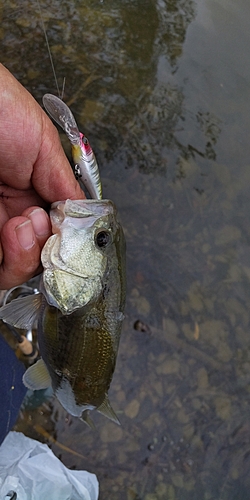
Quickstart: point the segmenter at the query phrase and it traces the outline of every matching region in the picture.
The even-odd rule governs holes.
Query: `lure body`
[[[94,153],[85,135],[80,132],[74,117],[68,106],[59,98],[51,94],[45,94],[43,97],[43,103],[45,108],[48,113],[58,125],[62,127],[71,143],[72,147],[72,155],[75,165],[75,173],[80,182],[82,182],[87,189],[90,195],[94,199],[102,199],[102,189],[98,166]]]

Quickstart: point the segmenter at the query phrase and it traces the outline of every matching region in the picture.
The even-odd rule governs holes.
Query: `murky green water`
[[[249,422],[250,360],[249,304],[250,290],[250,198],[250,96],[249,27],[250,5],[246,0],[160,0],[40,1],[60,87],[66,76],[65,100],[70,106],[81,128],[88,137],[99,161],[105,196],[114,200],[118,208],[127,238],[128,288],[127,311],[116,370],[110,393],[110,399],[122,422],[121,428],[96,414],[97,431],[93,432],[76,419],[68,421],[57,403],[47,402],[34,409],[24,408],[16,428],[39,440],[57,439],[51,448],[69,468],[87,469],[96,473],[100,482],[100,500],[248,500],[250,485],[250,426]],[[40,103],[43,93],[56,91],[36,1],[7,0],[0,8],[1,60],[32,93]],[[137,319],[144,323],[140,331],[133,329]],[[62,136],[65,147],[69,152],[67,140]]]

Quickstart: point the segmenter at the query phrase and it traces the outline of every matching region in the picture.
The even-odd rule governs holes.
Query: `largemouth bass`
[[[42,358],[27,370],[24,376],[24,384],[33,390],[47,387],[51,384],[58,399],[64,408],[71,414],[90,422],[88,411],[95,409],[119,424],[119,422],[108,400],[108,392],[115,366],[123,317],[125,300],[125,243],[122,229],[117,220],[115,207],[110,200],[67,200],[52,204],[50,215],[53,235],[48,239],[42,251],[41,259],[44,268],[39,293],[16,299],[0,309],[0,318],[16,327],[28,329],[38,320],[38,340]]]

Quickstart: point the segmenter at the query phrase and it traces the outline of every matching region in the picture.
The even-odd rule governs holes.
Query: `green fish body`
[[[20,328],[29,328],[37,317],[38,323],[38,339],[42,359],[28,369],[24,375],[24,382],[29,388],[36,389],[45,388],[51,383],[56,396],[66,410],[71,414],[87,420],[87,410],[96,409],[118,423],[119,422],[108,400],[108,392],[115,366],[122,324],[125,301],[125,243],[122,229],[116,218],[115,206],[109,200],[67,200],[63,202],[56,202],[52,206],[50,215],[53,235],[48,239],[42,251],[42,262],[44,269],[39,294],[17,299],[0,309],[0,316],[3,320]]]

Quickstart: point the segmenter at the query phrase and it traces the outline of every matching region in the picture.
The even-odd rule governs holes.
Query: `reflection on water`
[[[249,34],[246,23],[250,13],[246,0],[225,3],[221,0],[186,1],[182,0],[79,1],[40,1],[60,86],[66,76],[65,98],[90,141],[99,161],[105,196],[115,200],[125,229],[128,248],[128,291],[127,312],[117,366],[111,389],[111,399],[122,423],[121,428],[96,415],[97,432],[93,432],[76,419],[69,419],[53,399],[24,407],[16,428],[35,438],[51,443],[54,452],[68,467],[86,469],[96,473],[100,481],[101,500],[170,500],[249,499],[249,430],[250,346],[249,327],[250,231],[248,222],[250,173],[249,164],[249,93],[250,67],[248,54]],[[2,60],[39,101],[45,92],[56,92],[36,1],[5,1],[0,10],[1,28]],[[133,325],[138,319],[141,323],[136,331]],[[62,135],[66,150],[69,145]]]

